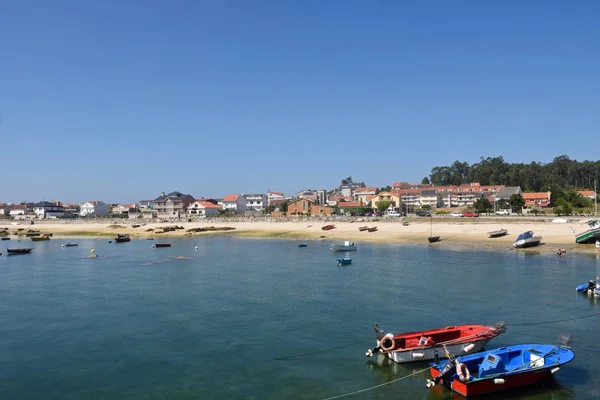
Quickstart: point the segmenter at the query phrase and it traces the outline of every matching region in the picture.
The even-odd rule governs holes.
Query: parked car
[[[431,214],[429,212],[420,210],[416,212],[416,215],[422,217],[431,217]]]
[[[455,212],[451,213],[450,215],[453,217],[464,217],[463,213]]]
[[[393,210],[391,210],[387,212],[387,215],[390,216],[400,217],[402,215],[398,212]]]
[[[466,217],[477,217],[479,216],[477,212],[469,211],[467,211],[462,214]]]
[[[509,209],[501,209],[503,210],[499,210],[494,214],[499,215],[510,215],[511,213]]]

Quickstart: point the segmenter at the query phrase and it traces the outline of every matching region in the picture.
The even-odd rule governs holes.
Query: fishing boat
[[[582,233],[576,235],[576,243],[581,244],[588,243],[592,243],[600,239],[600,220],[591,220],[586,223],[590,226],[588,230]]]
[[[0,238],[0,240],[6,241],[7,240],[11,240],[11,238],[9,237],[4,237]]]
[[[501,228],[502,229],[486,233],[488,234],[490,238],[495,238],[504,236],[508,234],[508,230]]]
[[[62,246],[64,247],[74,247],[78,246],[78,243],[67,243]]]
[[[525,248],[538,246],[540,244],[542,237],[540,236],[536,236],[533,231],[527,231],[518,236],[517,240],[513,244],[513,248]]]
[[[127,242],[131,241],[129,234],[118,234],[116,238],[114,239],[116,243],[120,243]]]
[[[430,222],[431,230],[430,235],[428,238],[429,243],[439,242],[441,240],[440,237],[441,236],[433,236],[433,232],[432,227],[433,218],[431,218],[431,224]]]
[[[151,246],[154,248],[162,248],[171,247],[171,244],[163,243],[157,243]]]
[[[503,347],[475,354],[466,355],[454,358],[452,354],[448,355],[449,359],[433,363],[429,369],[433,380],[428,380],[427,387],[440,383],[447,388],[466,397],[488,394],[531,385],[537,384],[552,378],[555,373],[559,371],[560,367],[572,361],[576,356],[570,348],[570,335],[562,335],[556,345],[538,343],[513,345],[509,347]]]
[[[346,241],[345,240],[344,244],[335,244],[330,247],[330,251],[336,252],[339,251],[356,251],[357,247],[354,242]]]
[[[438,357],[445,357],[443,349],[445,345],[453,354],[461,354],[468,351],[480,351],[493,338],[506,331],[506,323],[500,322],[492,326],[471,324],[467,325],[449,326],[442,328],[398,334],[386,333],[376,324],[374,328],[377,336],[375,347],[366,352],[367,357],[380,353],[397,363],[404,363],[418,361],[432,360]]]
[[[27,254],[32,252],[30,251],[34,250],[30,248],[19,248],[17,249],[7,249],[7,255],[8,255]]]
[[[36,237],[40,236],[40,233],[38,232],[29,232],[31,233],[26,233],[26,237]]]
[[[369,227],[367,226],[362,226],[357,229],[360,231],[365,231],[369,229]]]
[[[330,225],[326,225],[321,228],[322,230],[326,231],[330,230],[335,229],[335,225],[331,224]]]
[[[308,244],[306,243],[302,243],[298,244],[298,247],[307,247]]]
[[[349,265],[352,263],[352,258],[341,258],[343,259],[338,259],[337,262],[338,266]]]
[[[375,226],[368,228],[368,232],[374,232],[378,230],[379,229]]]

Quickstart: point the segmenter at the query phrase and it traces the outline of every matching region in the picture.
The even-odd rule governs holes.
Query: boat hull
[[[595,243],[597,241],[595,240],[600,240],[600,228],[590,230],[576,236],[576,243],[579,244]]]
[[[48,237],[31,237],[31,240],[34,241],[47,241],[51,239]]]
[[[356,251],[358,247],[354,246],[335,245],[334,245],[332,246],[331,246],[330,250],[334,252],[352,251]]]
[[[401,351],[396,351],[385,354],[388,358],[397,363],[404,363],[434,360],[436,357],[436,351],[439,358],[446,358],[443,346],[435,346],[419,349],[409,349]],[[464,350],[467,345],[474,344],[473,348],[467,353],[472,353],[481,351],[492,338],[487,338],[479,341],[468,341],[468,342],[451,345],[447,345],[446,347],[451,354],[458,355],[467,354]]]
[[[508,234],[508,231],[506,230],[498,230],[500,231],[489,232],[488,234],[490,238],[495,238],[504,236]]]
[[[513,243],[513,247],[516,248],[527,248],[534,247],[540,245],[541,241],[541,237],[537,237],[539,238],[534,238],[522,240],[517,241]]]
[[[438,242],[440,241],[440,237],[438,236],[431,236],[433,237],[428,237],[428,241],[431,243]]]
[[[156,243],[158,244],[153,245],[153,247],[158,248],[162,248],[171,247],[171,244],[162,244]]]

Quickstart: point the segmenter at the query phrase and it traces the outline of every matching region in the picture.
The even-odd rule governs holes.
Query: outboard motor
[[[427,381],[427,387],[431,387],[437,384],[441,381],[449,383],[451,378],[456,372],[456,363],[453,356],[453,358],[448,360],[448,361],[437,377]]]

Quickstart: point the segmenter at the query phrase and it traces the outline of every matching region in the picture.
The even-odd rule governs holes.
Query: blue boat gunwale
[[[464,384],[467,385],[488,380],[492,380],[502,377],[508,377],[516,375],[554,368],[571,362],[575,357],[574,352],[567,346],[556,345],[541,343],[528,343],[502,347],[473,354],[470,354],[457,357],[458,362],[465,364],[469,372],[476,370],[477,376],[472,375],[468,381],[460,381]],[[497,356],[504,361],[505,357],[501,357],[511,353],[519,353],[510,360],[520,358],[519,363],[505,363],[504,370],[491,374],[487,374],[483,377],[479,377],[480,372],[479,367],[484,361],[487,356],[491,354]],[[542,365],[535,365],[535,361],[524,361],[525,355],[532,353],[545,360]],[[432,363],[429,365],[436,368],[441,371],[450,360],[442,360]],[[458,378],[456,371],[450,378],[451,381]],[[514,366],[513,370],[507,370],[506,366]],[[552,354],[559,350],[563,354]],[[546,351],[538,351],[543,347]]]

